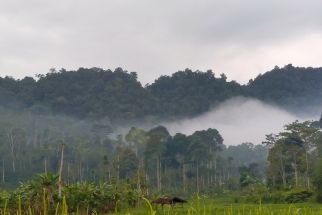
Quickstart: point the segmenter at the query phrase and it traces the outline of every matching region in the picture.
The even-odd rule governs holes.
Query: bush
[[[306,202],[313,194],[314,193],[310,191],[306,191],[305,189],[305,191],[293,192],[287,195],[285,199],[286,202],[289,203],[299,203]]]
[[[299,203],[308,201],[313,195],[313,192],[305,190],[295,191],[275,191],[271,192],[267,190],[262,190],[261,192],[257,192],[244,194],[246,203],[275,203],[273,204],[282,203]],[[240,200],[239,198],[237,201]]]

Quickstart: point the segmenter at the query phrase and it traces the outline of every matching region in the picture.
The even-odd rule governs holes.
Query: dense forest
[[[0,146],[2,173],[2,185],[6,187],[15,187],[19,181],[27,179],[39,172],[58,172],[60,156],[62,143],[65,147],[65,167],[63,172],[66,183],[85,181],[104,181],[133,179],[140,180],[140,184],[159,191],[164,190],[193,191],[198,188],[194,185],[199,184],[198,189],[204,190],[214,183],[222,188],[226,186],[238,186],[239,167],[254,164],[258,165],[258,176],[263,177],[267,153],[267,146],[256,146],[250,143],[246,143],[236,146],[224,146],[223,138],[216,129],[211,128],[207,130],[197,131],[191,135],[178,133],[171,137],[166,127],[159,126],[146,130],[133,127],[126,133],[115,136],[109,136],[109,128],[104,121],[81,121],[66,117],[37,115],[29,112],[22,112],[10,111],[1,109],[0,133],[1,147]],[[196,183],[196,179],[203,182]],[[198,170],[198,177],[195,175]]]
[[[43,180],[57,179],[49,173],[59,173],[61,164],[62,151],[64,164],[61,174],[66,190],[74,186],[81,186],[76,189],[86,189],[86,183],[98,183],[103,182],[115,186],[127,183],[137,192],[145,196],[165,193],[185,196],[195,193],[201,193],[211,195],[238,195],[236,202],[244,196],[244,201],[254,201],[281,202],[304,201],[314,193],[320,202],[322,198],[321,186],[322,178],[321,170],[322,136],[322,118],[318,121],[293,122],[284,126],[284,130],[276,134],[268,134],[262,145],[254,145],[250,143],[244,143],[234,146],[224,146],[224,137],[214,128],[197,131],[190,135],[179,133],[171,135],[165,126],[157,126],[147,130],[133,127],[125,133],[115,136],[111,136],[104,121],[88,121],[59,116],[37,115],[28,111],[18,113],[14,110],[1,109],[0,135],[1,145],[0,149],[1,157],[1,187],[6,188],[16,188],[20,181],[26,181],[36,174],[42,172],[46,173]]]
[[[247,200],[275,202],[295,201],[292,197],[302,200],[314,194],[322,202],[321,146],[322,136],[321,128],[322,120],[300,122],[296,121],[284,126],[284,130],[274,134],[268,134],[262,145],[255,145],[247,142],[234,146],[224,145],[224,138],[216,128],[197,130],[190,134],[177,133],[171,134],[165,126],[157,125],[160,119],[173,120],[195,116],[207,111],[228,99],[238,96],[251,97],[292,110],[299,110],[311,106],[318,105],[322,97],[322,68],[300,68],[289,65],[282,68],[276,68],[252,80],[246,85],[241,85],[234,81],[227,81],[227,77],[223,74],[218,77],[211,71],[206,72],[186,70],[177,72],[170,76],[161,76],[153,83],[143,87],[138,81],[136,72],[130,73],[120,68],[114,71],[95,68],[89,69],[81,68],[77,71],[53,70],[45,75],[38,75],[36,79],[27,77],[19,81],[9,77],[0,78],[0,154],[1,184],[4,189],[16,188],[20,181],[28,180],[38,173],[45,172],[37,180],[54,180],[53,186],[57,185],[57,176],[50,173],[60,173],[67,194],[72,189],[87,189],[90,185],[94,190],[100,188],[88,183],[107,183],[105,189],[121,186],[130,186],[132,191],[144,196],[159,194],[178,194],[183,196],[198,193],[213,195],[236,195],[236,202],[243,195]],[[128,125],[137,120],[153,121],[156,126],[145,128],[138,126],[132,127],[119,134],[113,130],[116,125]],[[21,185],[14,193],[28,188],[33,181]],[[281,197],[281,191],[290,193]]]
[[[260,75],[248,83],[250,93],[255,97],[268,102],[276,104],[289,110],[293,110],[299,112],[310,111],[317,106],[321,107],[322,89],[322,68],[313,68],[293,67],[292,65],[288,65],[282,68],[275,67],[272,71]]]
[[[36,79],[29,77],[19,80],[8,77],[0,78],[0,103],[4,106],[13,109],[27,109],[35,113],[46,113],[63,114],[84,119],[99,119],[104,117],[112,122],[121,122],[146,118],[153,119],[176,119],[186,117],[195,116],[207,111],[216,106],[225,100],[237,96],[253,97],[285,108],[294,111],[313,108],[320,104],[322,97],[322,68],[301,68],[288,65],[282,68],[276,68],[257,77],[246,85],[241,85],[234,81],[227,81],[226,75],[222,74],[218,77],[210,70],[206,72],[186,70],[177,72],[169,76],[161,76],[153,83],[143,87],[137,79],[137,74],[118,68],[114,71],[95,68],[88,69],[82,68],[76,71],[67,71],[63,69],[59,71],[53,70],[45,75],[38,75]]]

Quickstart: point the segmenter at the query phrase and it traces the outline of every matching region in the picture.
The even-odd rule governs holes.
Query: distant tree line
[[[257,77],[246,85],[242,85],[234,81],[227,81],[226,75],[222,74],[218,77],[210,70],[203,72],[188,69],[174,73],[170,76],[161,76],[153,83],[143,87],[137,79],[137,73],[131,72],[118,68],[113,71],[96,68],[87,69],[82,67],[76,71],[67,71],[63,69],[57,71],[53,69],[47,75],[38,75],[36,79],[29,77],[18,80],[8,77],[0,78],[0,105],[14,109],[27,109],[35,113],[57,113],[82,118],[99,119],[104,117],[114,122],[119,122],[147,118],[155,118],[170,119],[194,116],[207,111],[227,99],[238,96],[252,97],[292,109],[307,108],[319,104],[322,98],[322,68],[301,68],[288,65],[282,68],[276,68]]]
[[[178,133],[172,136],[164,126],[158,126],[148,130],[133,127],[123,135],[110,136],[109,128],[104,121],[80,121],[65,117],[55,116],[36,115],[28,111],[18,113],[0,109],[0,152],[1,156],[0,165],[0,183],[2,187],[16,187],[19,181],[25,181],[37,173],[46,172],[58,173],[62,148],[64,144],[64,164],[62,175],[64,184],[68,184],[85,181],[100,182],[111,182],[132,181],[142,192],[151,193],[174,192],[178,193],[207,192],[239,187],[239,167],[247,167],[253,163],[257,164],[259,172],[256,176],[261,180],[265,177],[264,168],[267,152],[267,148],[263,146],[255,146],[250,143],[226,147],[223,143],[223,138],[216,129],[210,128],[206,130],[197,131],[190,135]],[[251,154],[252,159],[248,159]]]
[[[17,186],[18,182],[27,180],[37,173],[58,173],[63,149],[64,151],[64,164],[61,175],[64,185],[82,182],[104,182],[108,184],[121,184],[125,181],[141,193],[148,195],[159,193],[191,194],[196,192],[214,194],[232,192],[239,192],[247,197],[255,195],[254,200],[269,198],[272,202],[274,191],[288,192],[293,191],[299,191],[299,195],[307,197],[314,192],[318,200],[322,202],[322,175],[321,171],[322,159],[322,118],[318,121],[295,122],[285,125],[284,130],[276,134],[268,134],[262,145],[254,145],[250,143],[244,143],[234,146],[227,146],[223,144],[224,139],[215,128],[197,131],[189,135],[180,133],[170,134],[165,126],[157,126],[146,130],[136,127],[131,128],[123,134],[117,135],[110,133],[108,121],[103,119],[94,121],[78,120],[66,117],[47,115],[36,115],[28,110],[21,112],[0,109],[0,152],[1,156],[0,165],[0,183],[3,188],[12,188]],[[286,196],[291,202],[299,197],[292,195]],[[279,197],[281,193],[277,193],[278,201],[283,201]]]

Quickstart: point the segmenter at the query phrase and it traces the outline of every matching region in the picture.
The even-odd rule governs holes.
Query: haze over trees
[[[62,144],[64,148],[64,165],[61,176],[66,185],[87,181],[114,184],[130,183],[131,188],[148,195],[152,193],[179,193],[183,194],[200,193],[216,194],[236,191],[251,194],[271,196],[271,190],[292,190],[303,189],[311,194],[313,189],[319,199],[322,195],[320,183],[322,177],[319,168],[321,161],[321,121],[294,122],[286,125],[284,130],[277,134],[268,135],[264,145],[256,145],[247,142],[234,146],[225,146],[225,137],[215,128],[198,129],[190,134],[170,133],[167,127],[161,125],[149,127],[134,126],[121,133],[115,133],[114,127],[140,121],[157,123],[163,120],[175,120],[200,115],[230,98],[240,96],[256,98],[292,110],[318,105],[322,94],[322,68],[300,68],[289,65],[283,68],[276,68],[252,80],[246,86],[233,81],[227,81],[227,77],[223,74],[218,77],[211,71],[204,72],[187,70],[177,72],[170,76],[162,76],[153,83],[144,87],[137,79],[137,74],[118,68],[114,71],[95,68],[89,69],[81,68],[76,71],[52,71],[46,75],[39,75],[37,80],[29,77],[19,80],[8,77],[0,78],[0,152],[2,156],[0,161],[2,186],[9,188],[17,186],[18,182],[27,179],[40,172],[59,173]]]
[[[151,118],[174,119],[195,116],[203,113],[218,105],[223,101],[236,96],[243,96],[256,98],[290,110],[298,111],[304,108],[310,109],[320,104],[322,96],[322,68],[304,68],[288,65],[283,68],[275,68],[271,71],[257,77],[246,85],[241,85],[234,81],[227,81],[227,77],[223,74],[218,77],[210,70],[206,72],[186,70],[177,72],[169,76],[161,76],[153,83],[143,87],[137,79],[137,74],[118,68],[114,71],[95,68],[87,69],[82,67],[76,71],[67,71],[63,69],[59,71],[53,70],[45,75],[39,75],[37,80],[30,77],[18,80],[8,77],[0,78],[0,104],[10,108],[24,108],[36,113],[57,113],[85,119],[85,118],[96,119],[106,117],[114,122]]]
[[[189,192],[199,191],[205,192],[211,187],[215,189],[222,189],[226,187],[238,187],[239,166],[247,166],[251,163],[257,163],[261,166],[267,154],[267,147],[255,146],[250,143],[227,147],[223,143],[223,138],[216,129],[212,128],[205,130],[197,131],[190,135],[178,133],[172,136],[165,127],[159,126],[146,130],[133,127],[124,135],[110,136],[100,130],[102,122],[80,121],[64,117],[38,115],[28,112],[21,112],[17,115],[15,111],[1,110],[2,119],[0,123],[0,139],[1,143],[0,152],[2,156],[1,166],[2,186],[13,187],[19,182],[27,179],[39,172],[58,172],[59,168],[61,144],[65,144],[63,178],[66,184],[84,181],[104,181],[108,182],[130,180],[138,187],[143,190],[161,192]],[[251,160],[247,160],[243,155],[247,156],[255,152],[261,155]],[[260,177],[264,178],[264,171],[262,167]]]

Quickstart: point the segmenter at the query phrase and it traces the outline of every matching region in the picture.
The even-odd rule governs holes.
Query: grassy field
[[[149,200],[143,198],[137,207],[131,208],[125,204],[118,202],[115,212],[108,214],[117,215],[322,215],[322,204],[312,203],[282,204],[254,204],[230,203],[226,200],[220,199],[205,198],[196,197],[187,201],[189,202],[183,205],[179,204],[173,207],[166,205],[164,207],[151,205]],[[6,203],[3,208],[0,208],[0,215],[75,215],[97,215],[99,214],[106,215],[95,211],[87,210],[77,210],[77,212],[68,212],[69,210],[68,203],[64,197],[62,204],[57,204],[55,211],[49,212],[46,202],[40,203],[43,207],[37,213],[35,209],[30,207],[27,210],[22,208],[20,198],[19,201],[19,205],[17,209],[10,208]]]
[[[121,211],[113,213],[114,215],[118,214],[119,215],[176,215],[211,215],[215,214],[222,215],[322,215],[322,205],[314,203],[288,204],[229,204],[220,202],[210,199],[200,199],[189,200],[191,201],[183,206],[179,205],[174,207],[168,206],[160,207],[162,206],[155,207],[151,207],[148,202],[143,202],[139,207],[135,208],[122,209]]]
[[[164,206],[163,208],[160,206],[156,207],[152,206],[148,203],[143,202],[137,208],[128,208],[120,207],[120,211],[116,211],[111,215],[322,215],[322,205],[314,203],[288,204],[230,204],[218,203],[212,200],[205,200],[201,201],[192,201],[182,207],[178,205],[173,207],[169,206]],[[0,209],[0,215],[34,215],[38,214],[45,215],[50,215],[50,213],[37,213],[29,211],[20,210]],[[88,212],[83,211],[68,213],[67,210],[59,210],[54,213],[56,215],[96,215],[101,214],[94,211]]]

